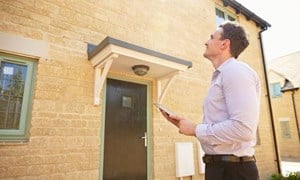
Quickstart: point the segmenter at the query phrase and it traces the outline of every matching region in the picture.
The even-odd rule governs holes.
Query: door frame
[[[146,119],[147,141],[147,180],[151,180],[152,178],[152,130],[151,126],[152,122],[152,84],[151,80],[145,79],[138,79],[133,77],[118,75],[113,74],[109,74],[108,73],[107,78],[114,79],[122,81],[135,83],[139,84],[146,85],[147,93],[146,91],[147,101],[147,115]],[[99,180],[103,180],[104,158],[104,149],[105,143],[104,145],[105,140],[104,135],[105,137],[105,125],[106,101],[106,97],[107,81],[105,80],[102,97],[103,101],[102,100],[102,105],[100,135],[100,148],[99,146],[100,151],[99,174]]]

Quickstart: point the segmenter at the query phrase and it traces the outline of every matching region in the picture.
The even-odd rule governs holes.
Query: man
[[[203,122],[199,124],[195,124],[186,118],[175,115],[169,115],[161,109],[161,111],[165,118],[178,127],[181,134],[197,137],[205,153],[203,159],[206,164],[205,175],[205,180],[236,180],[247,179],[251,180],[258,179],[258,172],[254,156],[254,151],[253,147],[256,143],[256,133],[259,115],[260,93],[260,81],[255,71],[245,64],[236,60],[240,54],[249,44],[244,29],[236,24],[231,23],[227,23],[222,25],[211,35],[209,40],[205,43],[206,49],[204,53],[204,57],[210,60],[215,70],[213,74],[211,85],[203,106]]]

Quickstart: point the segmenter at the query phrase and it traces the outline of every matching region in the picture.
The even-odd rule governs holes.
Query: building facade
[[[139,179],[176,179],[176,143],[190,143],[192,173],[195,180],[203,178],[201,159],[197,140],[179,134],[176,128],[166,121],[152,103],[162,102],[171,109],[197,122],[202,122],[202,103],[207,92],[213,70],[211,63],[202,56],[205,49],[204,44],[221,20],[235,20],[246,28],[251,44],[239,58],[256,70],[262,82],[261,110],[258,134],[258,143],[255,147],[257,163],[262,179],[267,179],[272,174],[278,172],[278,159],[269,107],[268,94],[265,78],[265,68],[260,39],[260,34],[270,25],[235,1],[203,0],[181,1],[148,1],[130,0],[126,1],[68,0],[61,1],[53,0],[31,0],[21,1],[0,1],[1,14],[0,33],[1,82],[0,135],[0,178],[25,179],[123,179],[130,176]],[[133,70],[134,65],[145,65],[150,68],[145,76],[137,76]]]
[[[299,89],[300,83],[300,72],[298,67],[300,66],[299,60],[300,56],[300,52],[296,52],[291,54],[271,60],[269,66],[268,75],[270,84],[270,88],[272,96],[272,106],[276,131],[280,153],[282,160],[295,160],[300,159],[300,132],[299,127],[300,103],[300,93]]]

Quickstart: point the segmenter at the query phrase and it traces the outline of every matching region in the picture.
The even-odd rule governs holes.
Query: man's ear
[[[222,50],[223,49],[230,48],[230,40],[229,39],[225,39],[225,41],[224,39],[221,45]]]

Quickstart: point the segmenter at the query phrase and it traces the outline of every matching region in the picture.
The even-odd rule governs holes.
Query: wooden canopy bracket
[[[99,64],[95,66],[95,73],[94,90],[94,105],[99,105],[100,103],[100,94],[103,88],[104,84],[105,81],[109,70],[112,64],[114,59],[118,58],[119,55],[117,54],[112,54],[109,56]]]
[[[180,71],[177,71],[170,73],[164,76],[158,78],[157,81],[157,94],[158,98],[157,101],[158,103],[162,103],[164,97],[171,84],[174,80],[176,76],[180,73]],[[163,80],[167,80],[166,84],[165,84],[163,88],[162,86],[162,82]]]

